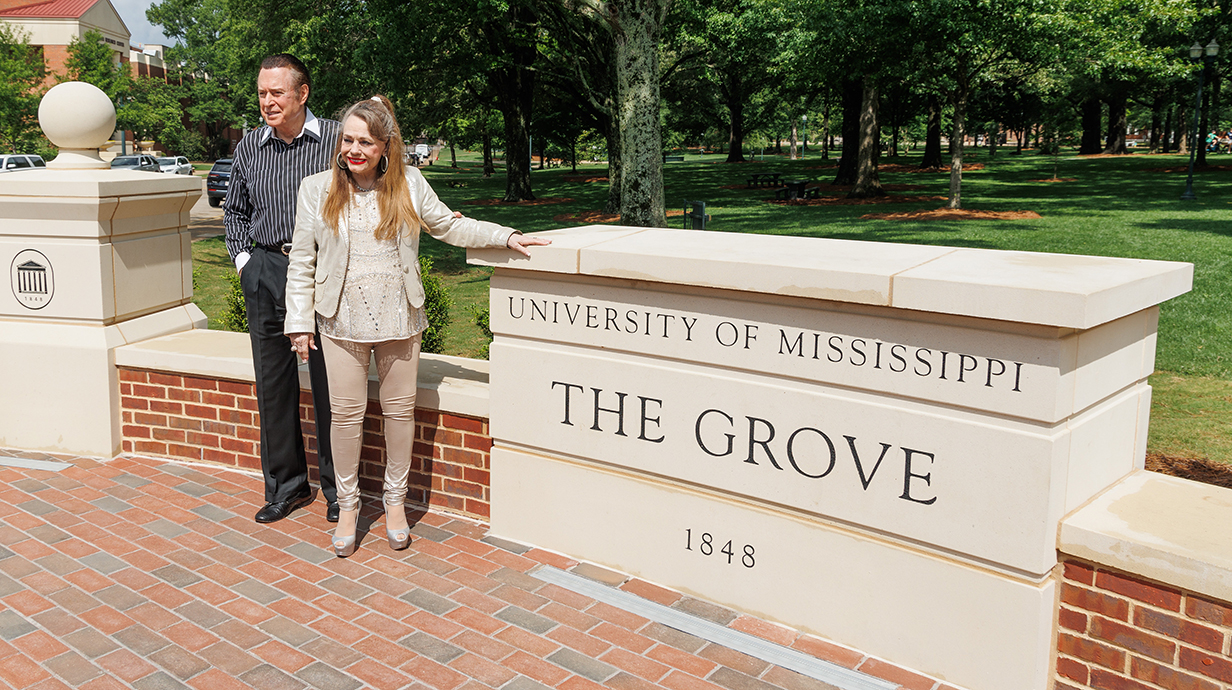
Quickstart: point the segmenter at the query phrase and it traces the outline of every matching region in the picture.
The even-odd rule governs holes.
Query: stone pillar
[[[120,397],[113,354],[115,347],[166,334],[206,326],[205,315],[192,302],[192,263],[188,226],[190,209],[203,192],[203,179],[194,177],[110,169],[97,153],[115,127],[115,109],[102,91],[82,82],[66,82],[49,90],[39,108],[40,125],[61,154],[45,168],[0,175],[0,263],[8,272],[6,289],[0,289],[0,447],[111,457],[121,451]]]
[[[1048,687],[1052,666],[1059,520],[1143,463],[1159,303],[1190,289],[1191,264],[677,230],[592,227],[542,233],[554,239],[527,260],[494,250],[471,251],[471,262],[497,266],[491,284],[492,533],[596,562],[809,632],[970,690],[1037,690]]]

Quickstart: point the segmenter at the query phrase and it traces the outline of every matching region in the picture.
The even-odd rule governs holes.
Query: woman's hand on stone
[[[544,238],[532,236],[528,236],[518,233],[514,233],[509,238],[507,242],[507,247],[524,255],[530,258],[531,254],[527,247],[538,245],[547,245],[551,244],[551,240]]]

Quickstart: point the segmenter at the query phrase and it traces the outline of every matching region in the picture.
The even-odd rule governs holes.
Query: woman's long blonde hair
[[[338,118],[344,128],[348,118],[355,117],[365,122],[372,137],[386,145],[387,169],[383,174],[378,173],[375,189],[377,196],[380,221],[375,231],[376,239],[387,240],[398,238],[403,227],[409,232],[418,232],[421,221],[413,206],[403,163],[404,145],[397,122],[394,116],[392,103],[384,96],[378,95],[351,105]],[[324,203],[323,216],[328,226],[338,233],[341,218],[352,197],[353,185],[350,170],[338,164],[342,148],[342,133],[340,128],[331,164],[333,172],[331,185]]]

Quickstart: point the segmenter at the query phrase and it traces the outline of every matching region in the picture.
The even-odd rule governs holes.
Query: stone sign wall
[[[1062,516],[1140,465],[1145,446],[1158,303],[1188,289],[1192,267],[1182,264],[777,237],[623,228],[584,228],[552,232],[554,244],[525,261],[472,251],[472,261],[497,265],[492,284],[493,532],[581,556],[825,636],[970,688],[1044,688],[1051,666],[1057,528]]]

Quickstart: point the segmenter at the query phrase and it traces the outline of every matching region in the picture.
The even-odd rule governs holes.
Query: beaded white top
[[[376,192],[355,192],[346,210],[346,222],[341,230],[348,245],[348,262],[337,313],[331,318],[317,315],[320,333],[335,339],[357,342],[378,342],[409,338],[429,327],[424,309],[411,308],[407,297],[397,239],[377,240],[374,233],[379,222],[379,213]]]

